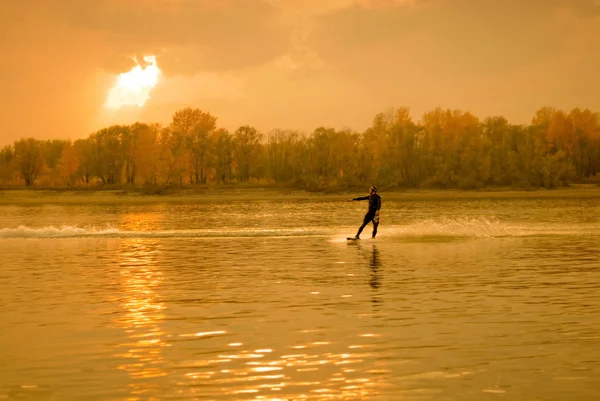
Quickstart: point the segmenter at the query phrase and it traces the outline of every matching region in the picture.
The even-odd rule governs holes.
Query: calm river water
[[[17,400],[312,400],[600,400],[600,199],[526,199],[498,200],[390,201],[384,193],[378,239],[370,240],[370,225],[356,244],[344,240],[355,233],[366,209],[366,202],[323,201],[317,196],[303,200],[237,201],[210,203],[124,205],[68,205],[0,206],[0,399]]]

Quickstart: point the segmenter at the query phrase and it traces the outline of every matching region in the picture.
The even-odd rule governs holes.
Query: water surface
[[[86,205],[0,206],[0,399],[171,400],[307,400],[354,399],[385,400],[600,399],[600,202],[596,199],[563,199],[387,201],[384,193],[378,239],[369,239],[371,227],[367,226],[359,243],[349,243],[344,239],[356,232],[367,203],[308,200],[233,201],[212,204]]]

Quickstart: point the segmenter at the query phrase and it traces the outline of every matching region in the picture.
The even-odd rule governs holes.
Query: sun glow
[[[110,91],[107,97],[105,105],[106,108],[116,109],[126,105],[136,105],[141,108],[149,98],[151,90],[155,87],[161,74],[161,70],[157,66],[155,56],[144,56],[143,60],[146,66],[142,67],[134,57],[135,64],[137,65],[128,72],[120,74],[117,78],[115,85]]]

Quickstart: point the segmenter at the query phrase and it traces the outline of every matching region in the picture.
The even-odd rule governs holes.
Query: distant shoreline
[[[63,204],[139,204],[162,203],[210,203],[227,201],[304,200],[340,201],[366,193],[366,189],[350,189],[312,192],[287,188],[259,187],[246,187],[242,188],[228,187],[199,187],[184,189],[172,189],[160,194],[146,194],[142,189],[75,189],[71,190],[39,189],[10,189],[0,190],[0,205]],[[558,189],[517,190],[510,188],[499,188],[480,190],[435,189],[381,189],[380,194],[384,199],[401,201],[474,199],[575,198],[600,198],[600,186],[591,184],[580,184]]]

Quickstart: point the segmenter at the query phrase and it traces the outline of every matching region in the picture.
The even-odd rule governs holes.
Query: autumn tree
[[[535,138],[536,146],[536,158],[541,166],[539,169],[539,179],[536,184],[544,187],[551,188],[561,185],[565,185],[575,174],[575,170],[573,164],[573,158],[574,150],[577,145],[575,139],[575,130],[571,118],[563,111],[545,107],[537,111],[532,121],[531,132],[531,136]]]
[[[246,182],[252,177],[253,177],[258,167],[258,162],[261,149],[261,145],[260,143],[262,136],[255,128],[248,126],[241,126],[235,131],[233,139],[234,160],[235,160],[237,168],[237,174],[240,180]]]
[[[511,184],[510,156],[509,155],[511,151],[514,151],[514,145],[511,139],[510,130],[510,126],[508,122],[504,117],[497,116],[495,117],[489,117],[484,120],[481,125],[481,135],[489,144],[489,176],[488,183],[494,185],[507,185]]]
[[[595,113],[587,109],[582,110],[575,108],[569,114],[569,118],[573,126],[573,153],[572,158],[576,177],[580,179],[583,178],[594,177],[600,170],[599,166],[600,156],[600,118],[599,113]]]
[[[149,125],[138,122],[121,131],[121,144],[123,159],[125,177],[128,184],[135,184],[138,176],[146,183],[154,181],[156,158],[157,160],[156,147],[157,136],[161,126],[157,124]]]
[[[423,124],[425,132],[424,139],[426,148],[429,153],[428,172],[432,183],[443,187],[456,186],[462,178],[467,180],[466,185],[469,186],[469,181],[476,182],[477,176],[464,177],[466,170],[471,174],[468,166],[472,166],[476,159],[472,154],[476,146],[479,123],[478,119],[469,113],[458,110],[444,110],[437,108],[423,115]]]
[[[333,181],[329,183],[334,186],[350,186],[354,185],[358,182],[358,178],[363,167],[359,160],[358,155],[361,138],[359,134],[348,129],[344,129],[340,131],[337,131],[333,137],[332,156],[332,163],[334,167],[334,174]]]
[[[77,147],[73,145],[69,139],[64,145],[62,151],[61,156],[57,165],[59,175],[62,181],[67,187],[71,187],[77,181],[80,162],[79,153],[78,155]]]
[[[373,183],[377,182],[384,183],[389,185],[396,182],[395,176],[397,171],[394,164],[401,161],[389,148],[389,138],[394,122],[394,110],[388,110],[388,111],[376,114],[372,121],[372,125],[362,134],[362,138],[358,153],[359,162],[362,167],[360,174],[359,180]]]
[[[217,118],[199,109],[187,108],[176,111],[169,126],[139,123],[107,127],[77,141],[22,139],[0,150],[0,182],[9,183],[17,176],[22,177],[26,186],[56,183],[69,187],[79,180],[87,185],[96,183],[115,185],[123,181],[129,185],[174,186],[193,184],[245,182],[265,178],[272,181],[312,189],[339,188],[369,184],[391,187],[406,186],[434,186],[465,189],[492,186],[542,187],[551,188],[577,182],[592,182],[600,178],[600,118],[597,112],[577,108],[567,112],[550,107],[543,107],[536,111],[529,125],[512,125],[505,118],[497,116],[480,120],[468,112],[439,108],[426,112],[418,123],[412,120],[408,108],[403,107],[376,114],[370,127],[361,133],[346,129],[319,127],[309,134],[292,131],[272,130],[266,139],[253,127],[241,126],[232,134],[216,125]]]
[[[45,165],[50,169],[55,169],[61,157],[63,148],[67,141],[63,140],[51,139],[53,140],[47,140],[39,141],[42,153],[44,155]]]
[[[15,155],[14,150],[12,145],[5,145],[0,151],[0,182],[4,183],[8,183],[12,181],[13,176],[15,167]]]
[[[128,135],[129,126],[115,125],[101,130],[91,135],[93,145],[93,166],[95,174],[99,177],[103,184],[113,185],[121,182],[124,163],[122,149],[121,140],[124,135]]]
[[[22,139],[15,142],[14,146],[15,156],[20,173],[27,187],[33,186],[40,175],[44,166],[44,158],[40,142],[32,138]]]
[[[292,180],[294,176],[294,163],[300,162],[295,157],[296,149],[296,145],[300,137],[299,133],[292,131],[278,130],[274,130],[269,133],[266,146],[267,152],[267,165],[270,178],[277,182],[288,182]]]
[[[191,180],[195,183],[206,183],[211,163],[210,144],[211,133],[216,129],[216,117],[199,109],[194,109],[189,107],[179,110],[174,113],[170,127],[172,133],[181,140],[190,151],[192,172],[193,176]]]
[[[415,186],[419,184],[424,174],[426,163],[422,158],[422,129],[412,122],[408,109],[403,107],[389,112],[385,115],[378,115],[374,121],[372,127],[365,134],[365,140],[374,153],[375,160],[380,159],[382,164],[380,168],[381,172],[378,176],[380,182],[395,186]]]
[[[165,127],[158,132],[157,151],[157,179],[160,185],[182,185],[184,182],[184,177],[190,177],[191,173],[191,158],[189,149],[186,148],[183,138],[179,134],[174,134],[170,127]]]
[[[138,146],[137,139],[140,130],[142,130],[146,125],[144,124],[136,123],[131,126],[124,126],[119,131],[119,137],[121,157],[121,163],[123,166],[125,178],[125,182],[128,184],[135,184],[136,168],[134,158],[134,154]]]
[[[94,172],[95,152],[94,150],[95,146],[93,139],[89,136],[88,138],[76,140],[73,145],[76,151],[79,160],[78,175],[84,184],[88,185],[94,176]]]
[[[336,129],[323,127],[319,127],[314,131],[309,139],[309,158],[305,160],[306,166],[304,177],[305,181],[311,182],[311,185],[318,186],[327,185],[333,176],[335,168],[333,161],[333,143]]]
[[[159,136],[162,129],[161,124],[154,124],[148,125],[139,123],[130,129],[134,133],[136,146],[134,148],[132,154],[132,163],[135,168],[135,176],[131,180],[132,184],[137,176],[147,185],[156,185],[158,176],[159,140]]]
[[[233,137],[226,129],[219,129],[214,131],[211,135],[210,141],[212,145],[213,153],[213,157],[214,177],[216,181],[224,184],[232,181],[233,177],[233,164],[234,158]]]

